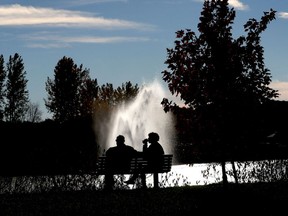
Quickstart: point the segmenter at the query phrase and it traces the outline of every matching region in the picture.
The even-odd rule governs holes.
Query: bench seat
[[[158,174],[161,173],[166,173],[171,171],[173,155],[171,154],[167,154],[163,155],[163,163],[161,167],[155,171],[154,169],[150,169],[150,170],[146,168],[148,164],[147,160],[146,160],[142,157],[138,156],[133,158],[130,163],[130,168],[126,170],[113,170],[113,174],[117,175],[126,174],[134,174],[136,171],[143,170],[145,174],[153,174],[154,176],[154,187],[158,187]],[[106,156],[100,156],[98,159],[97,165],[96,174],[101,175],[105,175],[107,171],[107,165]]]

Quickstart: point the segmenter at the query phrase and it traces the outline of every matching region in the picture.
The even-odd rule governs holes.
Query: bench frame
[[[140,171],[142,175],[143,174],[153,174],[153,178],[154,188],[158,188],[159,186],[159,173],[166,173],[171,171],[173,155],[171,154],[164,154],[163,157],[163,164],[155,173],[155,170],[144,169],[144,172],[142,172],[143,170],[148,164],[147,160],[146,160],[141,156],[133,157],[130,163],[130,168],[124,171],[122,170],[113,170],[113,175],[117,175],[134,174],[140,170]],[[107,173],[107,169],[106,156],[100,156],[98,159],[96,173],[98,175],[104,175]],[[146,178],[144,178],[142,184],[143,187],[146,187]]]

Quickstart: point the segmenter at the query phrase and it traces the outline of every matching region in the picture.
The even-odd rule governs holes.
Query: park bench
[[[166,154],[164,155],[163,156],[163,162],[161,167],[157,168],[157,170],[144,168],[148,165],[147,159],[146,161],[142,156],[138,156],[133,158],[130,163],[130,168],[124,171],[122,170],[113,170],[113,175],[118,175],[133,174],[138,171],[140,170],[144,170],[145,171],[140,173],[144,174],[153,174],[153,178],[154,188],[158,188],[159,178],[158,174],[161,173],[166,173],[170,171],[171,171],[173,154]],[[107,172],[107,165],[106,156],[100,156],[98,159],[96,173],[99,175],[105,175]],[[146,186],[146,182],[142,182],[143,186]]]

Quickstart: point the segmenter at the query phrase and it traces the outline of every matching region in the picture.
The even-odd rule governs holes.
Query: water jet
[[[166,154],[172,154],[175,141],[174,123],[172,113],[165,113],[161,104],[162,98],[167,97],[167,93],[158,81],[156,80],[148,84],[143,84],[134,100],[128,103],[124,103],[113,113],[109,124],[106,142],[105,145],[105,149],[115,145],[115,140],[117,135],[121,134],[125,136],[126,144],[134,147],[138,151],[142,151],[142,140],[147,138],[149,132],[155,132],[159,134],[160,138],[160,143],[163,147]]]

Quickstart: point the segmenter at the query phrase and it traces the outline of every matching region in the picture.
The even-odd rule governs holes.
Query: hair
[[[154,141],[158,142],[160,138],[158,134],[159,133],[152,132],[148,134],[149,138],[150,138]]]

